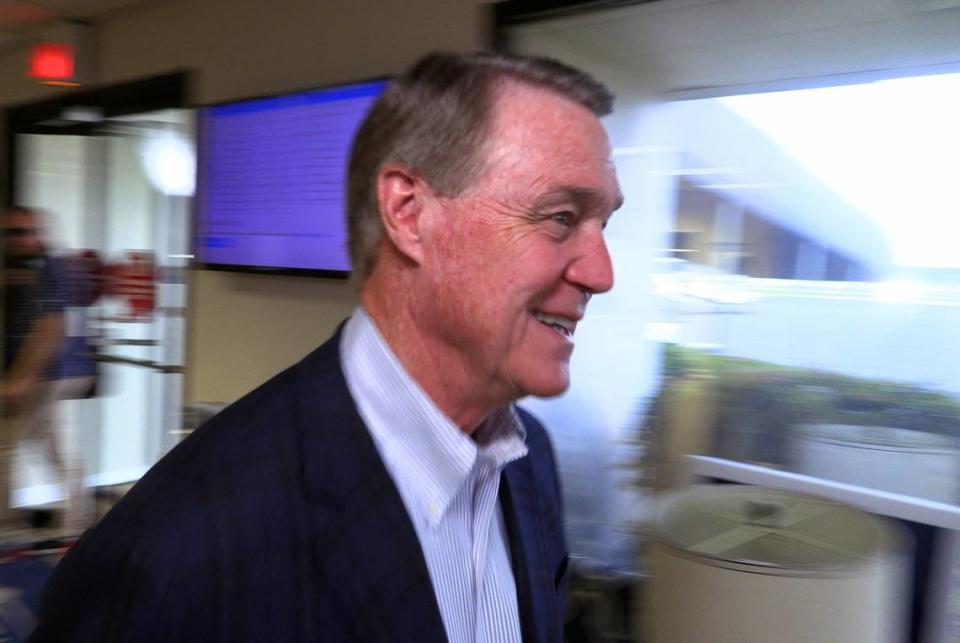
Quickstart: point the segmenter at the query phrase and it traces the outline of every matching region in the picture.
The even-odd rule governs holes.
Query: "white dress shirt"
[[[449,643],[518,643],[522,642],[514,576],[498,493],[503,466],[527,455],[523,427],[511,405],[492,413],[471,438],[442,413],[403,367],[364,310],[359,307],[343,329],[340,350],[345,379],[359,411],[396,486],[418,535]]]

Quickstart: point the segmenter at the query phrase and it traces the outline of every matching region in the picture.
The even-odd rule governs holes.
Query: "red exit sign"
[[[33,46],[30,50],[28,62],[28,76],[46,84],[63,85],[77,85],[75,74],[76,69],[75,50],[72,45],[60,43],[41,43]]]

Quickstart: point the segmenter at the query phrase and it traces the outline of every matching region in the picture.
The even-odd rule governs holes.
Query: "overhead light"
[[[141,157],[146,174],[153,185],[162,193],[173,196],[193,196],[195,189],[196,157],[193,145],[185,136],[169,131],[149,133],[142,143]]]
[[[86,106],[73,106],[63,109],[60,115],[60,120],[75,123],[98,123],[104,120],[104,113],[102,108]]]

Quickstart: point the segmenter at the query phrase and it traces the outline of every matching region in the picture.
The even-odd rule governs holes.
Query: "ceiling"
[[[896,70],[960,66],[960,0],[658,0],[576,15],[564,15],[545,20],[508,26],[508,42],[520,51],[569,59],[589,68],[617,70],[627,80],[642,78],[675,98],[682,94],[745,86],[761,86],[769,90],[774,81],[795,87],[806,79],[889,71],[892,76]]]
[[[96,21],[132,6],[150,3],[159,0],[41,0],[37,1],[13,0],[0,0],[0,49],[18,44],[44,25],[58,19],[72,19],[88,21]]]

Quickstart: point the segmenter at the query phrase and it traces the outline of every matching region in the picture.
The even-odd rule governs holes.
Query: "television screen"
[[[350,269],[346,240],[345,190],[347,166],[353,137],[368,109],[387,83],[380,80],[269,97],[245,100],[205,107],[200,113],[199,180],[197,195],[196,255],[206,267],[300,272],[312,271],[344,277]]]

